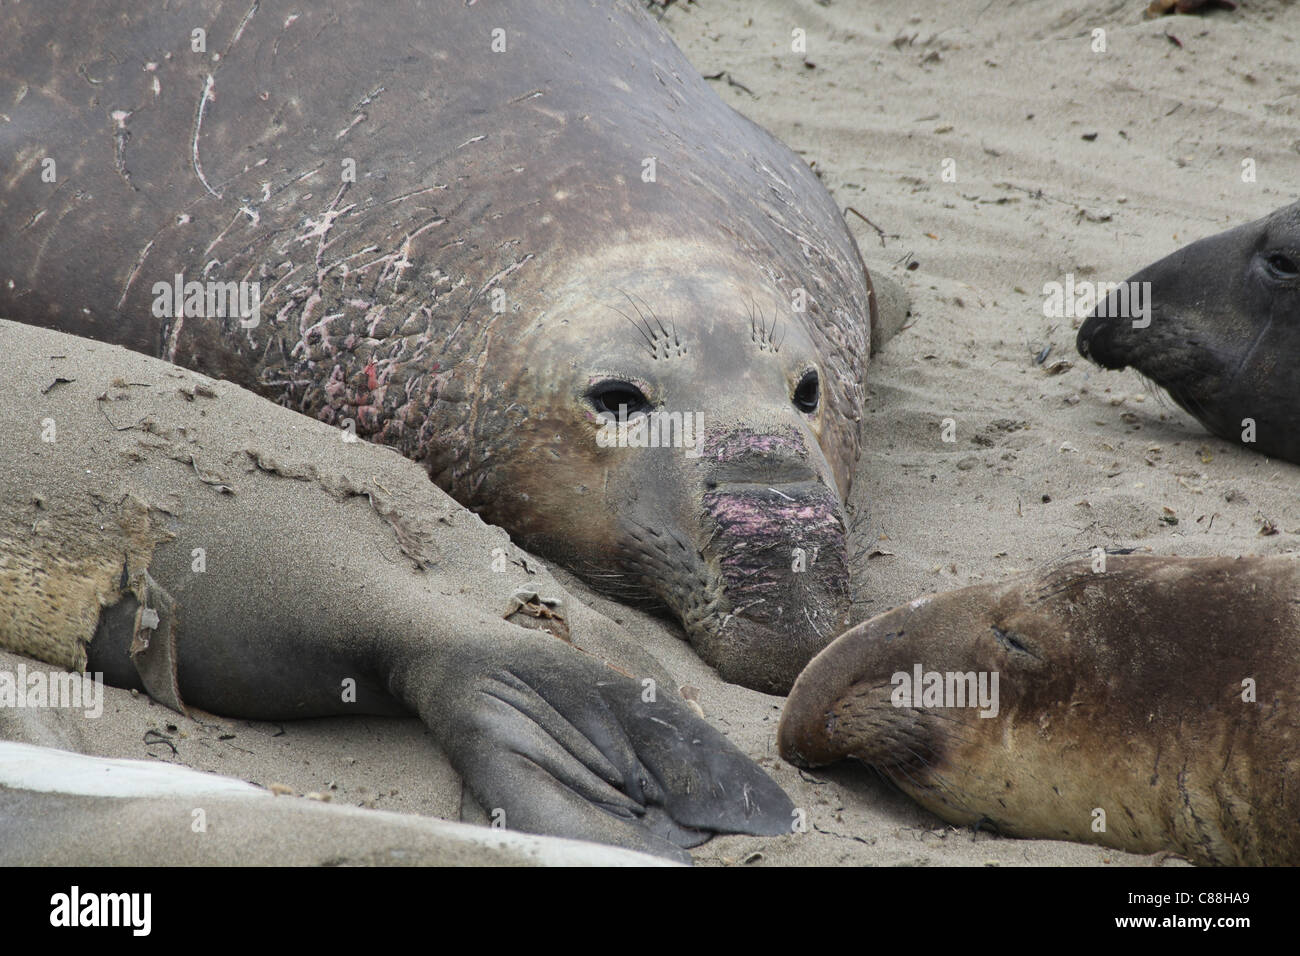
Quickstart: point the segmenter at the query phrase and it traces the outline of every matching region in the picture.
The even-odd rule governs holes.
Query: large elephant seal
[[[868,276],[839,210],[802,159],[723,103],[651,18],[630,0],[397,3],[173,2],[162,9],[114,0],[67,5],[9,4],[0,12],[0,154],[8,157],[0,187],[0,315],[130,347],[250,388],[286,406],[393,447],[422,464],[441,487],[527,548],[559,561],[625,600],[665,606],[724,679],[783,693],[806,661],[848,624],[844,500],[856,458],[874,304]],[[607,420],[623,411],[635,421],[620,431]]]
[[[65,668],[101,672],[112,685],[142,689],[161,702],[255,720],[343,714],[419,714],[487,814],[510,829],[597,841],[687,859],[683,849],[716,832],[786,833],[793,807],[779,787],[714,729],[690,712],[660,669],[612,622],[570,598],[534,560],[435,487],[420,468],[389,449],[354,440],[239,388],[121,348],[0,320],[0,463],[0,646]],[[0,708],[52,702],[31,696],[43,684],[32,667],[25,683],[0,669]]]
[[[1300,346],[1300,202],[1254,222],[1195,242],[1134,274],[1125,285],[1132,290],[1137,283],[1149,311],[1137,317],[1124,308],[1118,293],[1112,293],[1081,326],[1076,342],[1080,353],[1107,369],[1134,368],[1164,388],[1175,401],[1218,437],[1291,462],[1300,462]]]
[[[806,767],[852,757],[875,768],[921,804],[951,823],[989,825],[1008,835],[1097,843],[1141,854],[1170,849],[1202,864],[1297,864],[1300,854],[1300,565],[1290,558],[1184,558],[1108,555],[1101,574],[1087,561],[915,601],[856,626],[818,655],[796,682],[782,717],[778,738],[784,758]]]

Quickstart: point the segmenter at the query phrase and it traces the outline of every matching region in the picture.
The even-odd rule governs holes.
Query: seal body
[[[235,717],[271,719],[358,714],[416,714],[423,720],[483,809],[510,829],[603,842],[685,859],[684,849],[717,832],[787,832],[792,807],[777,785],[671,692],[669,678],[615,624],[572,598],[500,529],[485,524],[439,490],[419,467],[385,448],[340,434],[239,388],[118,347],[0,320],[0,372],[8,393],[0,415],[0,646],[64,668],[101,673],[111,685],[140,689],[177,710],[190,706]],[[14,706],[12,674],[0,667],[0,708]],[[661,690],[647,695],[645,678]]]
[[[425,817],[306,800],[272,799],[269,791],[243,781],[158,761],[104,759],[47,747],[0,741],[0,804],[6,816],[6,839],[0,847],[0,863],[6,866],[306,866],[373,865],[470,866],[665,866],[663,859],[594,844],[521,834]],[[192,840],[192,812],[198,799],[211,823],[203,841]]]
[[[1287,461],[1300,462],[1300,366],[1290,358],[1300,353],[1300,202],[1253,222],[1193,243],[1133,275],[1126,283],[1144,285],[1150,314],[1136,317],[1125,313],[1114,293],[1100,305],[1078,330],[1077,345],[1080,353],[1106,368],[1134,368],[1163,387],[1178,404],[1221,438]]]
[[[13,5],[0,12],[0,87],[16,91],[0,125],[0,150],[16,159],[0,186],[0,316],[117,343],[245,386],[283,405],[392,447],[422,464],[440,486],[530,549],[560,561],[624,599],[665,605],[723,677],[767,690],[785,690],[801,666],[847,622],[847,574],[841,504],[855,461],[874,306],[868,276],[839,211],[803,160],[719,100],[655,22],[629,0],[368,5],[348,0],[317,8],[279,2],[171,3],[162,11],[99,0],[72,8]]]
[[[782,756],[806,767],[851,757],[874,767],[929,810],[952,823],[990,825],[1013,836],[1097,843],[1140,854],[1170,849],[1202,864],[1258,865],[1300,863],[1300,611],[1300,566],[1288,558],[1180,558],[1107,555],[1100,574],[1092,562],[1074,562],[998,584],[975,586],[915,601],[856,626],[819,654],[795,683],[778,730]]]

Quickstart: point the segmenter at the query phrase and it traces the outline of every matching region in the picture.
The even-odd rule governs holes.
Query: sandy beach
[[[1144,21],[1142,0],[1082,3],[1059,0],[832,0],[701,0],[672,3],[662,18],[671,35],[727,102],[783,139],[811,163],[843,209],[872,273],[893,277],[910,295],[911,318],[871,364],[863,451],[850,506],[856,542],[854,619],[861,620],[921,595],[1004,578],[1099,546],[1173,555],[1292,554],[1300,541],[1297,467],[1250,454],[1214,437],[1136,373],[1099,371],[1074,351],[1079,318],[1044,316],[1045,282],[1119,281],[1180,246],[1286,206],[1300,191],[1300,7],[1280,0],[1254,0],[1235,10]],[[1138,857],[1094,846],[1008,839],[948,826],[863,769],[849,765],[806,773],[780,761],[774,742],[782,700],[721,682],[665,621],[600,598],[564,571],[551,570],[572,593],[624,626],[678,683],[699,688],[704,715],[764,767],[808,814],[809,831],[777,838],[719,837],[693,851],[697,865],[1180,865],[1177,857]],[[1,715],[0,736],[110,757],[152,758],[374,809],[480,821],[483,817],[416,718],[323,719],[270,724],[202,714],[187,719],[143,697],[109,688],[102,720],[63,713]],[[954,420],[956,442],[940,439],[943,420]],[[792,30],[804,31],[806,51],[792,51]],[[1255,181],[1243,181],[1243,160],[1252,160]],[[1097,28],[1105,31],[1105,51],[1095,51]],[[0,654],[0,668],[20,659]]]

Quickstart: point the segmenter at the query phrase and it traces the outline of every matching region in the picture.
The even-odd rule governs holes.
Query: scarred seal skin
[[[950,823],[988,825],[1008,835],[1095,843],[1137,853],[1173,850],[1200,864],[1296,864],[1300,856],[1300,566],[1289,557],[1189,558],[1108,555],[1100,574],[1091,561],[1078,561],[997,584],[975,586],[914,601],[856,626],[819,654],[799,677],[785,707],[778,734],[782,757],[798,765],[814,767],[850,757],[872,766],[915,800]],[[918,668],[953,684],[996,688],[995,701],[907,695]]]
[[[1149,316],[1124,315],[1116,293],[1108,297],[1081,326],[1076,342],[1081,354],[1107,369],[1134,368],[1157,384],[1215,435],[1261,453],[1300,463],[1300,364],[1293,360],[1300,351],[1300,203],[1292,204],[1256,221],[1192,243],[1133,275],[1126,283],[1149,283]]]
[[[835,204],[802,158],[724,104],[651,18],[630,0],[399,3],[175,2],[161,8],[112,0],[68,5],[12,4],[0,9],[0,89],[16,91],[3,105],[0,153],[11,158],[0,184],[0,315],[118,344],[245,386],[283,405],[395,448],[423,465],[441,487],[530,550],[559,561],[623,600],[666,607],[724,679],[783,693],[805,662],[847,624],[848,580],[842,507],[856,459],[875,300],[857,248]],[[697,426],[671,448],[599,443],[605,418],[621,409]],[[189,282],[258,285],[257,315],[231,315],[185,291]]]

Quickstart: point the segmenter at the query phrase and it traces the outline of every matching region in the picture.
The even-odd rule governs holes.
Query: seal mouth
[[[1101,367],[1110,370],[1116,370],[1128,367],[1128,359],[1120,354],[1115,345],[1115,321],[1109,316],[1100,315],[1098,310],[1094,310],[1080,327],[1076,339],[1076,347],[1080,355]]]
[[[810,481],[792,485],[720,486],[702,496],[701,545],[693,547],[681,533],[625,517],[616,570],[584,572],[593,585],[627,603],[666,613],[680,621],[695,651],[727,681],[767,693],[785,695],[807,662],[849,626],[850,595],[845,525],[836,495],[820,482]]]
[[[707,436],[701,461],[685,473],[673,467],[637,487],[641,490],[618,507],[619,525],[605,568],[589,566],[583,577],[620,600],[667,611],[679,620],[696,652],[726,681],[771,694],[785,695],[808,660],[849,626],[850,597],[846,523],[829,468],[819,449],[796,427],[756,429],[735,425]],[[680,493],[683,478],[694,486],[687,494]]]
[[[1287,350],[1277,344],[1277,322],[1271,316],[1239,342],[1224,342],[1194,331],[1208,323],[1207,318],[1173,308],[1154,309],[1151,329],[1129,330],[1104,316],[1091,315],[1078,332],[1079,353],[1107,369],[1131,368],[1154,390],[1162,390],[1173,403],[1197,420],[1205,430],[1233,444],[1243,443],[1254,450],[1293,461],[1300,457],[1300,441],[1297,437],[1297,417],[1289,412],[1294,394],[1294,380],[1289,366],[1281,370],[1278,356]]]
[[[682,618],[696,650],[725,680],[768,693],[785,694],[808,661],[847,627],[850,596],[845,527],[837,496],[821,482],[809,481],[793,485],[724,485],[703,495],[704,526],[710,531],[709,553],[716,565],[721,599],[712,607],[702,606]]]
[[[896,723],[906,729],[917,711],[908,707],[906,714],[890,705],[890,684],[882,654],[887,645],[906,635],[906,622],[897,620],[907,609],[896,609],[864,622],[845,633],[813,659],[797,678],[785,705],[778,732],[778,745],[783,759],[798,766],[816,767],[851,757],[873,766],[902,762],[894,757],[895,748],[886,745],[895,739]],[[917,754],[917,760],[925,761],[931,749],[927,741],[916,739],[917,734],[907,731],[900,742]]]
[[[1082,324],[1075,340],[1079,354],[1106,370],[1134,369],[1146,382],[1166,392],[1171,400],[1213,432],[1231,438],[1233,429],[1227,426],[1235,409],[1226,408],[1251,355],[1257,351],[1263,336],[1257,336],[1247,349],[1230,348],[1196,332],[1199,322],[1169,302],[1152,301],[1148,324],[1135,327],[1112,294]],[[1124,283],[1130,287],[1141,282],[1161,289],[1156,270],[1160,262],[1133,275]]]

